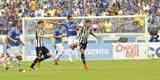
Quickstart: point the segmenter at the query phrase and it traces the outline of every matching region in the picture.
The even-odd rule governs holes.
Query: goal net
[[[137,54],[136,50],[135,52],[131,50],[131,51],[128,52],[131,53],[131,54],[127,54],[127,52],[128,50],[121,51],[122,55],[114,56],[118,54],[114,54],[114,53],[118,53],[117,50],[118,49],[123,47],[117,47],[119,48],[116,47],[120,45],[124,46],[128,46],[128,45],[132,47],[136,46],[142,43],[146,43],[148,40],[147,26],[147,18],[144,16],[90,16],[88,17],[73,17],[74,21],[78,27],[83,26],[85,20],[90,20],[91,22],[91,26],[92,30],[97,36],[101,37],[101,40],[98,40],[91,36],[89,37],[89,41],[88,46],[86,52],[87,53],[86,56],[88,60],[103,60],[120,59],[126,57],[130,59],[137,58],[139,58],[139,54]],[[36,54],[35,53],[35,46],[36,41],[35,36],[35,29],[39,20],[44,21],[45,25],[44,27],[45,27],[47,33],[46,36],[51,35],[52,35],[54,30],[56,26],[60,26],[57,24],[53,24],[52,22],[60,22],[65,24],[68,22],[67,21],[66,17],[45,17],[45,18],[38,17],[36,18],[24,18],[22,19],[23,29],[23,35],[25,38],[25,48],[26,46],[25,55],[28,57],[25,59],[29,59],[30,60],[34,58]],[[54,39],[45,39],[44,41],[45,45],[50,51],[50,52],[54,54],[55,52],[53,45],[54,47]],[[63,41],[64,41],[65,53],[62,59],[67,59],[67,54],[70,53],[68,49],[68,46],[66,40],[68,39],[64,38]],[[78,59],[76,57],[76,54],[72,54],[74,59]],[[120,43],[124,43],[123,45]],[[133,53],[133,54],[130,52],[132,51]],[[64,25],[60,25],[63,26],[64,28]],[[139,47],[140,46],[136,47],[139,48]]]

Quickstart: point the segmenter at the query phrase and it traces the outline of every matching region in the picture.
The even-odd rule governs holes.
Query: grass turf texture
[[[37,69],[37,71],[31,72],[28,71],[24,73],[20,72],[16,72],[15,70],[11,69],[8,71],[3,71],[1,67],[0,76],[0,80],[160,80],[160,60],[126,60],[122,61],[88,61],[90,69],[87,71],[86,72],[83,68],[83,65],[78,61],[71,63],[65,62],[61,62],[60,65],[54,65],[50,62],[43,62],[40,67],[40,68]],[[30,64],[30,62],[25,62],[24,65],[26,69],[27,69]]]

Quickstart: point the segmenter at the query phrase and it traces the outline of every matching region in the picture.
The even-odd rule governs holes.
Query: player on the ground
[[[44,36],[46,32],[44,27],[45,25],[44,26],[44,21],[38,21],[38,24],[36,28],[36,42],[37,40],[36,52],[37,56],[33,62],[30,67],[32,70],[35,70],[35,65],[38,64],[43,61],[51,57],[50,53],[49,55],[49,51],[44,45]]]
[[[21,52],[23,43],[20,37],[21,33],[21,30],[19,29],[21,29],[19,24],[18,21],[16,21],[12,23],[12,27],[11,28],[8,32],[7,41],[7,54],[8,54],[10,58],[15,59],[16,59],[17,65],[18,72],[19,71],[23,71],[22,67],[21,69],[22,55],[22,50]]]
[[[92,21],[86,20],[84,25],[85,26],[81,27],[80,32],[78,37],[79,41],[80,52],[81,54],[81,59],[84,65],[84,67],[87,71],[88,67],[85,59],[85,51],[88,43],[88,39],[89,35],[91,35],[98,39],[99,38],[95,35],[93,33],[91,29],[91,23],[90,22]]]
[[[72,16],[67,16],[67,20],[69,21],[65,24],[66,31],[67,41],[70,48],[71,53],[67,54],[69,55],[69,59],[72,63],[72,56],[71,56],[73,52],[76,56],[77,58],[78,54],[78,52],[77,54],[75,48],[77,48],[78,41],[77,38],[77,28],[78,30],[76,23],[75,24]]]

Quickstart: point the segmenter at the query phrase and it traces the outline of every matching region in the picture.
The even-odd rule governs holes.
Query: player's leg
[[[22,55],[18,55],[16,56],[17,62],[16,60],[17,65],[17,69],[19,72],[23,71],[21,64],[22,66],[22,58],[23,60]]]
[[[72,59],[72,55],[76,55],[77,58],[78,54],[78,50],[76,49],[78,45],[78,39],[77,41],[76,36],[71,36],[73,37],[69,37],[68,44],[70,48],[69,47],[70,54],[68,54],[69,56],[69,61],[72,62],[73,60]]]
[[[74,49],[73,49],[76,60],[80,60],[79,55],[79,50],[78,46],[79,42],[75,36],[74,41],[74,47],[73,45]]]
[[[52,57],[52,55],[48,53],[46,54],[42,55],[44,56],[38,61],[41,62]]]
[[[23,72],[22,63],[23,58],[22,55],[22,46],[21,45],[16,47],[15,46],[15,51],[16,55],[15,53],[16,57],[14,58],[16,58],[17,70],[21,72],[22,70]]]
[[[40,60],[42,59],[40,54],[39,53],[32,63],[30,67],[32,70],[35,70],[35,65],[38,64],[40,65]]]
[[[60,44],[56,44],[56,49],[58,52],[55,57],[55,64],[58,64],[58,62],[60,58],[63,54],[64,52],[64,48],[62,43],[58,43]]]
[[[68,50],[69,53],[67,53],[68,56],[68,60],[71,62],[73,62],[72,57],[73,52],[74,48],[73,41],[72,37],[68,37],[68,41],[69,49],[68,48],[69,52]]]
[[[40,61],[40,62],[47,59],[51,58],[52,56],[53,55],[49,54],[49,50],[45,47],[43,45],[42,50],[42,54],[43,56],[41,60]]]
[[[42,56],[35,59],[35,60],[31,66],[32,69],[36,69],[34,67],[36,64],[39,65],[40,68],[40,63],[43,61],[52,57],[52,55],[48,53],[44,54],[42,54]]]
[[[73,55],[75,55],[77,59],[78,53],[77,55],[78,51],[76,48],[77,48],[77,44],[74,44],[74,43],[68,46],[70,47],[69,50],[70,53],[68,53],[69,58],[68,56],[68,58],[70,62],[73,62]]]
[[[11,57],[8,55],[10,54],[6,54],[5,57],[5,65],[6,65],[5,69],[7,70],[11,67],[13,66],[10,66]]]
[[[35,70],[35,66],[37,63],[40,64],[40,60],[42,59],[42,50],[41,52],[40,47],[36,47],[36,56],[37,56],[32,63],[30,67],[32,70]]]
[[[41,57],[38,58],[38,62],[37,63],[38,67],[40,67],[40,63],[44,60],[50,58],[51,56],[49,53],[48,55],[49,51],[46,47],[42,46],[44,47],[40,47],[40,51]]]
[[[21,68],[22,60],[22,55],[20,54],[22,54],[20,50],[23,49],[19,46],[15,46],[13,47],[13,46],[7,49],[7,54],[9,55],[6,56],[6,60],[5,64],[7,67],[9,63],[10,62],[15,63],[15,59],[16,61],[16,67],[18,71],[23,71],[22,66]],[[8,67],[8,68],[9,68],[10,67]]]
[[[3,67],[6,69],[4,70],[8,70],[10,68],[10,64],[11,58],[8,52],[9,47],[8,43],[8,39],[5,37],[4,43],[3,46],[4,46],[3,53],[2,57],[4,58],[3,63]]]
[[[79,44],[80,47],[81,59],[83,63],[85,69],[87,70],[88,68],[88,66],[86,62],[85,55],[85,50],[87,46],[87,42],[86,44],[82,43]]]
[[[6,66],[6,70],[8,68],[9,69],[11,65],[14,65],[15,66],[16,53],[17,51],[15,47],[11,47],[7,48],[6,60],[5,64]]]
[[[30,67],[31,69],[35,70],[35,65],[38,63],[42,62],[42,61],[47,59],[51,57],[51,55],[47,53],[49,53],[49,50],[45,47],[38,47],[36,48],[37,50],[37,57],[33,62]]]
[[[2,64],[4,69],[7,70],[9,69],[9,63],[10,65],[9,60],[9,56],[5,55],[7,54],[3,54],[1,55],[0,56],[0,64]]]

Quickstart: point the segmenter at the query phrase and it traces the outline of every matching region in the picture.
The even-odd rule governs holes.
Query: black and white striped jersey
[[[78,36],[79,42],[80,43],[84,43],[84,44],[88,42],[88,38],[91,33],[91,31],[90,27],[83,26],[85,27],[82,27]]]
[[[44,38],[42,36],[46,35],[44,34],[46,33],[44,28],[37,27],[36,30],[36,46],[39,47],[43,46],[44,45],[43,41],[44,43]]]

